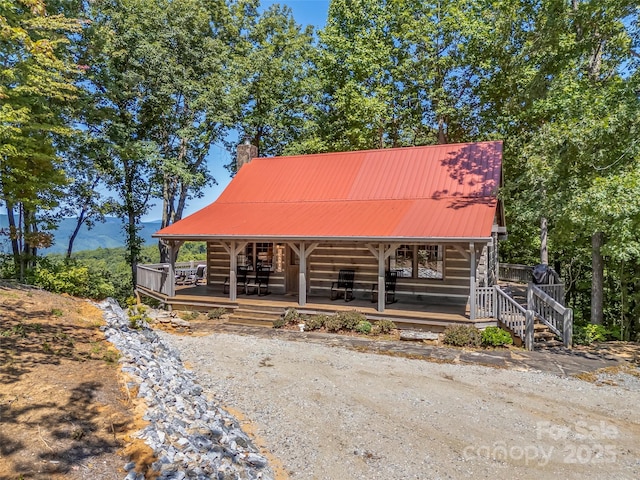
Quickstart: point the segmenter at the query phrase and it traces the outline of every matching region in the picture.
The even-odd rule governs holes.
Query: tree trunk
[[[74,242],[85,219],[86,209],[83,208],[78,216],[76,226],[72,234],[69,239],[66,257],[67,259],[71,258],[73,246]]]
[[[20,251],[17,234],[18,230],[16,226],[14,212],[12,203],[6,201],[7,212],[12,250],[14,258],[14,264],[16,268],[16,272],[19,268],[20,256]]]
[[[548,265],[548,228],[547,221],[546,217],[542,217],[540,225],[540,263],[544,265]]]
[[[591,323],[599,325],[603,324],[603,297],[604,275],[604,264],[601,251],[604,241],[604,232],[595,232],[592,237],[592,281],[591,304]]]

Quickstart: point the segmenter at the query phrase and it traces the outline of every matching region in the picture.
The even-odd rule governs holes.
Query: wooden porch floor
[[[248,309],[276,311],[284,311],[289,308],[295,308],[301,313],[309,314],[322,313],[332,313],[340,311],[357,310],[365,315],[370,320],[388,319],[393,321],[401,328],[415,328],[441,331],[447,326],[455,324],[474,325],[480,328],[496,324],[494,319],[477,319],[473,322],[469,317],[468,307],[461,305],[437,305],[425,303],[404,302],[400,299],[396,302],[387,306],[384,312],[378,312],[374,303],[368,298],[357,298],[346,303],[343,299],[332,300],[324,296],[309,296],[305,307],[299,307],[297,295],[281,295],[271,294],[259,297],[255,295],[238,295],[237,300],[232,302],[219,288],[201,285],[197,286],[176,286],[176,295],[172,298],[157,295],[149,295],[163,302],[172,309],[183,310],[189,309],[205,311],[219,307],[230,309]],[[144,289],[139,289],[142,295],[147,295]]]

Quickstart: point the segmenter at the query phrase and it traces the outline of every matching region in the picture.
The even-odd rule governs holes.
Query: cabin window
[[[443,279],[444,277],[443,246],[435,244],[424,244],[420,245],[400,245],[397,249],[394,256],[390,256],[389,267],[390,270],[395,270],[399,277],[410,278]]]
[[[238,255],[238,265],[242,265],[247,266],[249,270],[253,270],[257,267],[266,268],[273,270],[274,262],[274,244],[269,242],[260,242],[256,243],[248,243],[245,248],[244,254]]]
[[[417,248],[418,272],[418,278],[443,279],[443,249],[441,245],[429,245],[419,245]]]
[[[399,277],[406,277],[411,278],[413,275],[413,266],[414,250],[412,245],[401,245],[396,251],[395,258],[391,257],[391,262],[390,269],[396,271]]]

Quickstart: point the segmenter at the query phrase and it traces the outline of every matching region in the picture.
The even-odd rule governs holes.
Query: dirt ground
[[[118,367],[119,354],[105,339],[99,327],[104,324],[101,311],[89,302],[33,289],[0,285],[0,480],[37,479],[121,479],[125,474],[123,467],[130,457],[138,461],[138,469],[142,471],[152,460],[149,449],[139,441],[132,441],[129,435],[140,427],[141,408],[124,388]]]

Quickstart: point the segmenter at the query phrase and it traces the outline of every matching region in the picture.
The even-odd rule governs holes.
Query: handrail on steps
[[[536,285],[530,282],[527,289],[527,308],[534,311],[537,317],[554,333],[562,338],[563,343],[566,348],[571,348],[572,344],[573,322],[573,310],[564,306],[549,295]]]
[[[495,288],[496,294],[495,317],[505,325],[524,341],[525,347],[529,351],[533,350],[534,338],[534,330],[535,312],[529,309],[525,309],[498,286],[496,284]]]

